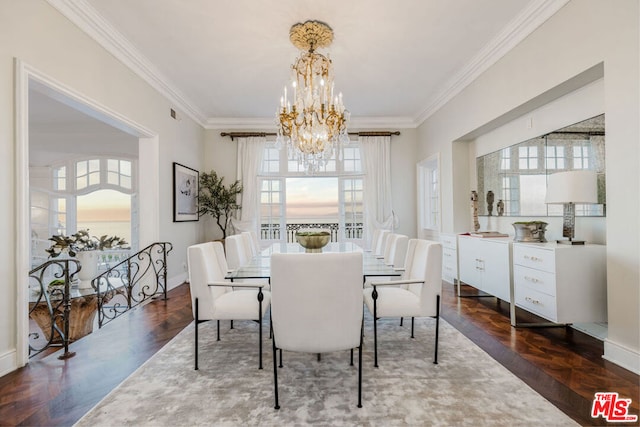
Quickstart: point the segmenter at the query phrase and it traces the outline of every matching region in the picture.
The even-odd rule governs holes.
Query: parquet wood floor
[[[65,361],[57,360],[58,352],[30,362],[27,366],[0,378],[0,425],[47,426],[71,425],[192,321],[191,306],[188,285],[182,285],[169,292],[169,301],[156,300],[135,310],[71,345],[71,350],[76,352],[76,356]],[[529,385],[582,425],[606,425],[603,419],[594,420],[589,417],[594,393],[598,391],[615,391],[633,400],[631,413],[640,415],[639,377],[602,359],[603,343],[571,328],[515,329],[509,325],[508,315],[509,305],[492,298],[457,298],[452,285],[444,283],[442,317]],[[523,312],[518,313],[523,321],[533,321]],[[473,292],[473,288],[463,287],[465,293]]]

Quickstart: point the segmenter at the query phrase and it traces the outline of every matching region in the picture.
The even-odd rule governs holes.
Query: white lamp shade
[[[587,170],[577,170],[575,171],[559,172],[548,176],[547,189],[545,203],[550,204],[579,203],[597,203],[597,179],[595,171]]]

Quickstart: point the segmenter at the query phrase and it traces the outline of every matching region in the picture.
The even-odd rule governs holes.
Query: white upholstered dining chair
[[[386,242],[389,235],[391,233],[390,230],[381,229],[377,239],[373,248],[372,246],[372,253],[377,257],[384,257],[384,251],[386,247]]]
[[[386,247],[387,245],[386,255],[383,260],[386,265],[393,267],[393,269],[399,272],[404,272],[405,259],[408,245],[408,237],[405,235],[389,233],[387,239]],[[371,281],[393,280],[399,276],[376,276],[373,278],[367,278],[363,287],[371,287]]]
[[[249,258],[254,257],[260,252],[259,245],[256,238],[254,233],[247,231],[242,231],[241,235],[243,239],[245,251],[249,257]]]
[[[411,337],[414,338],[414,317],[435,317],[435,330],[434,363],[437,363],[440,300],[442,284],[441,274],[442,262],[442,247],[440,243],[426,240],[411,239],[408,245],[405,275],[399,280],[372,282],[370,288],[364,289],[364,300],[374,319],[374,366],[378,368],[377,335],[377,322],[379,318],[398,317],[411,317]]]
[[[276,353],[278,349],[282,350],[318,354],[346,350],[352,350],[351,362],[353,365],[353,348],[359,348],[358,385],[358,407],[362,407],[361,399],[362,379],[362,347],[363,305],[362,282],[363,269],[362,252],[350,253],[300,253],[296,254],[274,253],[271,258],[271,288],[272,296],[271,321],[273,333],[273,356],[275,409],[279,409]]]
[[[240,233],[235,235],[227,236],[225,239],[225,250],[228,267],[232,270],[236,270],[240,267],[247,264],[251,258],[250,253],[250,249],[246,247],[246,240]]]
[[[225,280],[225,273],[219,263],[216,255],[222,248],[222,244],[218,242],[208,242],[188,247],[188,265],[190,289],[193,313],[195,321],[195,369],[198,370],[198,325],[203,322],[211,320],[217,320],[217,340],[220,341],[220,320],[252,320],[258,322],[259,348],[259,369],[262,369],[262,320],[271,303],[271,295],[269,291],[262,289],[265,285],[257,283],[233,283]]]

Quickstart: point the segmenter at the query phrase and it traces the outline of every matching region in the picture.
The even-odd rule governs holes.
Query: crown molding
[[[173,103],[180,110],[206,129],[239,129],[276,128],[272,118],[207,118],[204,112],[192,102],[180,91],[116,29],[85,0],[47,0],[47,2],[155,89]],[[350,127],[355,128],[416,128],[442,107],[554,14],[571,0],[532,0],[528,7],[513,20],[469,62],[444,85],[444,89],[438,93],[427,107],[414,117],[352,117]]]
[[[223,130],[228,129],[246,130],[265,129],[273,129],[275,132],[277,127],[273,118],[243,118],[238,117],[234,118],[208,118],[203,126],[207,129],[219,129]],[[348,128],[353,129],[377,129],[400,128],[416,128],[417,124],[412,118],[408,117],[352,117],[349,122]]]
[[[48,3],[93,39],[111,54],[174,104],[180,110],[203,127],[205,122],[205,114],[191,102],[176,87],[115,28],[85,0],[47,0]]]
[[[409,117],[396,116],[378,117],[371,117],[364,116],[360,117],[351,117],[349,124],[349,128],[356,129],[374,129],[403,128],[405,129],[410,128],[417,128],[418,125],[413,118]]]
[[[215,117],[207,118],[203,126],[206,129],[236,129],[240,130],[271,129],[276,130],[275,118],[254,118],[232,117],[225,118]]]
[[[534,0],[515,18],[475,56],[458,72],[454,75],[426,108],[415,117],[414,122],[420,125],[476,79],[485,71],[493,65],[571,0]]]

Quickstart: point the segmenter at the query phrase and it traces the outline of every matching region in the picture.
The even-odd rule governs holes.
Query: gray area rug
[[[76,426],[109,426],[124,425],[147,426],[240,426],[251,425],[282,426],[294,425],[431,426],[560,426],[577,424],[447,323],[440,320],[439,365],[432,364],[435,319],[416,319],[415,339],[410,339],[410,320],[402,328],[396,318],[379,320],[379,368],[373,368],[373,333],[370,316],[365,325],[365,347],[363,353],[363,408],[357,408],[357,350],[354,367],[349,365],[349,352],[324,354],[318,363],[316,355],[284,352],[284,367],[278,371],[281,410],[274,410],[271,342],[268,338],[268,325],[264,326],[264,370],[257,370],[257,324],[252,322],[235,322],[235,329],[229,330],[227,321],[222,324],[222,341],[215,342],[215,322],[200,324],[200,370],[193,370],[193,322],[82,418]]]

